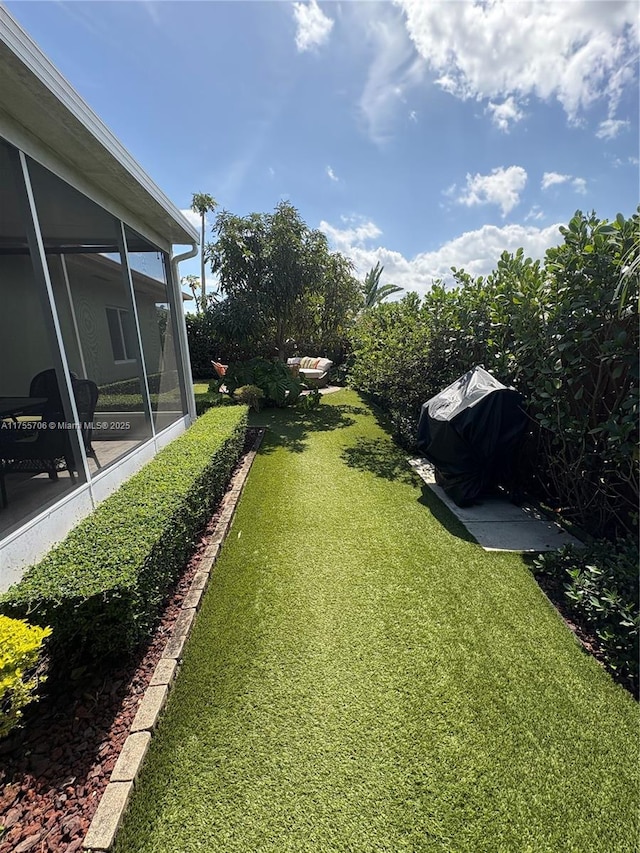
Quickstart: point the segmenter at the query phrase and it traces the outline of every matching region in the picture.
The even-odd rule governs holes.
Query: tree
[[[225,294],[225,315],[234,325],[237,335],[260,342],[263,349],[268,342],[284,359],[288,342],[294,340],[326,347],[334,330],[356,311],[361,300],[357,282],[351,274],[350,261],[328,251],[326,236],[319,231],[309,229],[294,206],[282,201],[271,214],[253,213],[246,217],[240,217],[223,210],[218,215],[213,229],[218,238],[207,246],[207,256],[213,272],[219,275],[221,291]]]
[[[365,299],[365,310],[372,308],[385,300],[393,294],[401,292],[404,288],[391,284],[380,285],[380,279],[384,268],[379,262],[366,274],[362,289]]]
[[[192,292],[196,308],[196,313],[200,313],[205,306],[200,304],[201,297],[197,293],[198,288],[201,287],[201,282],[196,275],[191,274],[181,278],[181,284],[189,288]]]
[[[192,199],[191,210],[199,214],[201,218],[201,278],[200,282],[201,292],[201,304],[204,310],[206,306],[205,262],[205,222],[207,212],[213,212],[217,206],[217,203],[211,195],[202,193],[194,193]]]

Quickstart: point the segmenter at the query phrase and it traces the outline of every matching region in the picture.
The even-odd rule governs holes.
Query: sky
[[[210,193],[222,208],[239,215],[271,211],[284,198],[292,203],[310,228],[322,229],[332,247],[350,257],[360,278],[378,262],[385,267],[381,281],[425,294],[435,279],[449,280],[452,265],[477,275],[490,273],[504,249],[538,258],[563,240],[558,230],[579,209],[607,219],[634,214],[639,201],[639,6],[635,0],[387,0],[383,2],[286,2],[282,0],[4,0],[9,11],[175,205],[199,223],[189,209],[193,192]],[[181,264],[181,275],[199,274],[198,259]]]

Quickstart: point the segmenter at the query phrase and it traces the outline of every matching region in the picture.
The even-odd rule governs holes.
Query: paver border
[[[151,679],[146,689],[124,745],[82,844],[83,850],[93,853],[104,853],[112,847],[158,720],[165,705],[180,664],[184,647],[192,628],[215,563],[228,532],[250,470],[265,433],[265,428],[261,426],[252,446],[245,455],[241,466],[237,469],[221,502],[219,518],[192,582],[182,604],[180,612]]]

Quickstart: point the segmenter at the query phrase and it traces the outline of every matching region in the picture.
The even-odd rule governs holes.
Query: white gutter
[[[193,381],[186,328],[184,316],[176,317],[179,334],[179,344],[181,359],[185,369],[185,375],[189,382],[186,392],[189,415],[192,422],[197,418],[193,385]],[[174,290],[176,310],[182,309],[181,289],[178,264],[183,261],[194,257],[198,254],[199,248],[197,244],[193,243],[191,249],[181,254],[171,257],[171,268]]]

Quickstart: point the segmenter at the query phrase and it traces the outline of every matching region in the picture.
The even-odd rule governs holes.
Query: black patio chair
[[[102,467],[92,445],[93,422],[99,393],[98,385],[91,380],[85,379],[72,379],[72,384],[84,447],[87,454],[93,458],[98,468]]]
[[[23,429],[4,432],[0,435],[0,465],[2,469],[2,486],[4,486],[4,475],[13,472],[36,473],[48,473],[50,480],[57,480],[59,471],[68,470],[71,479],[75,479],[75,465],[69,437],[69,431],[65,426],[65,416],[61,409],[46,402],[41,419],[37,421],[26,422]],[[0,490],[3,507],[7,505],[6,487]]]
[[[79,468],[72,451],[70,433],[62,407],[57,382],[53,386],[51,376],[54,371],[45,371],[46,376],[33,377],[38,382],[34,396],[44,396],[48,391],[51,395],[44,406],[40,420],[25,422],[21,430],[12,430],[0,434],[0,501],[3,508],[8,504],[4,474],[13,472],[36,473],[47,473],[50,479],[57,480],[59,471],[67,470],[72,481]],[[99,393],[97,385],[93,381],[71,378],[82,438],[87,454],[93,458],[97,466],[101,466],[91,442],[95,409]]]

